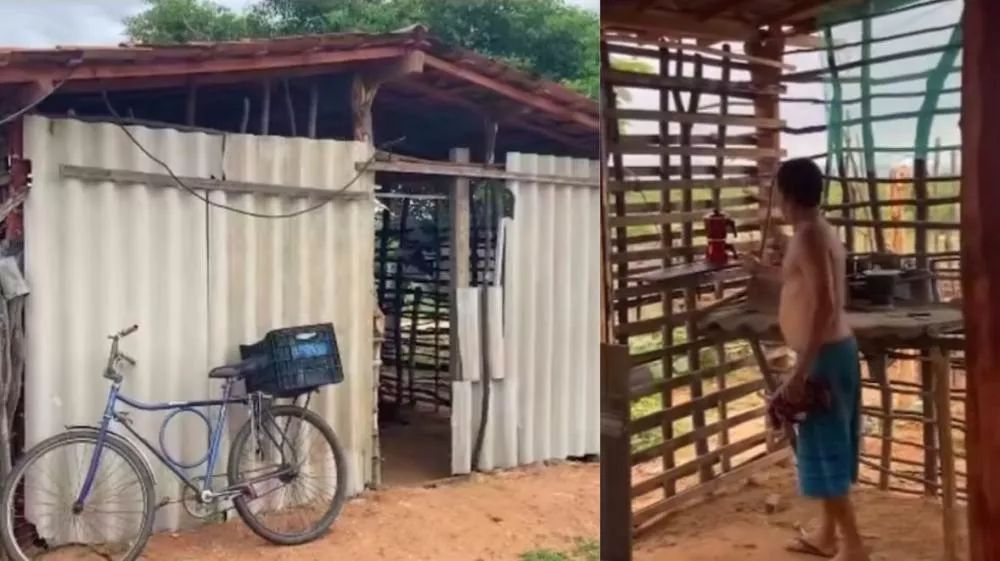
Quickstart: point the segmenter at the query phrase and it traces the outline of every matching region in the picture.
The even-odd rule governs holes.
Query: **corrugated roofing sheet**
[[[62,176],[60,164],[163,173],[115,125],[30,117],[25,120],[25,156],[32,160],[34,184],[25,206],[25,271],[32,293],[27,309],[25,412],[26,445],[31,446],[71,425],[99,422],[109,386],[102,376],[108,350],[106,335],[131,324],[140,324],[139,331],[124,342],[123,349],[138,360],[138,367],[122,388],[126,394],[146,402],[199,399],[220,394],[219,382],[207,378],[208,369],[238,359],[238,344],[258,341],[271,328],[330,322],[336,327],[346,378],[341,385],[324,388],[311,404],[335,430],[349,458],[348,493],[358,493],[371,478],[373,414],[373,200],[366,198],[332,201],[317,212],[289,220],[256,219],[213,208],[181,190],[137,183],[89,182]],[[182,176],[264,182],[328,189],[344,185],[355,173],[355,162],[365,160],[371,149],[362,143],[180,132],[175,130],[129,127],[138,140]],[[269,214],[292,211],[311,203],[305,199],[251,194],[211,192],[212,201]],[[204,428],[183,419],[165,435],[172,455],[190,462],[205,453]],[[155,442],[163,414],[134,412],[134,428]],[[147,454],[158,474],[160,495],[177,499],[181,490],[175,477]],[[158,528],[173,528],[192,523],[177,504],[160,510]],[[349,187],[366,193],[374,190],[370,174]],[[237,414],[228,427],[235,432],[242,418]],[[216,470],[224,472],[225,455]]]

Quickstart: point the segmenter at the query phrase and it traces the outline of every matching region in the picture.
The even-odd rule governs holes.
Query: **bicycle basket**
[[[279,329],[269,332],[261,342],[240,347],[241,358],[245,360],[252,357],[266,357],[269,362],[246,377],[246,392],[259,392],[280,397],[293,397],[325,385],[343,382],[343,372],[334,330],[332,323]]]

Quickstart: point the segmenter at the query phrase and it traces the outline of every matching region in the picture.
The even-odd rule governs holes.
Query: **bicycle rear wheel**
[[[132,447],[111,435],[104,443],[98,468],[88,497],[78,509],[74,506],[97,445],[97,431],[71,431],[48,439],[33,448],[16,463],[0,494],[0,534],[5,552],[15,561],[70,559],[81,561],[133,561],[139,557],[151,534],[156,505],[154,482],[144,461]]]
[[[328,530],[341,511],[345,500],[346,482],[346,457],[333,431],[319,415],[307,409],[292,405],[271,407],[263,413],[255,432],[249,420],[234,439],[229,458],[228,475],[231,486],[247,486],[253,490],[234,499],[234,505],[241,518],[255,533],[276,544],[295,545],[315,540]]]

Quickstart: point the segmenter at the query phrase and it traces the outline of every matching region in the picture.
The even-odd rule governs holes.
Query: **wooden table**
[[[933,385],[933,402],[925,400],[925,415],[936,413],[938,458],[933,455],[932,446],[925,457],[925,474],[935,472],[935,462],[940,459],[945,545],[945,560],[957,560],[956,482],[951,424],[950,367],[946,351],[960,347],[961,339],[948,336],[963,328],[963,317],[960,308],[939,304],[923,306],[905,307],[889,310],[848,310],[848,320],[869,367],[868,372],[881,390],[882,432],[881,465],[866,464],[880,470],[879,487],[888,491],[891,469],[892,421],[892,394],[887,374],[886,351],[892,348],[920,349],[930,367],[926,379]],[[769,362],[762,346],[762,341],[782,342],[776,314],[758,311],[744,304],[715,310],[701,317],[698,328],[708,336],[724,341],[742,339],[749,342],[768,388],[774,390],[780,382],[779,376]],[[935,433],[925,433],[925,441]]]

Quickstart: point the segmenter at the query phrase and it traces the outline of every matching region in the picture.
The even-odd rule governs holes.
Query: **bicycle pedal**
[[[160,500],[156,507],[157,509],[162,508],[174,502],[170,497],[165,497]]]

